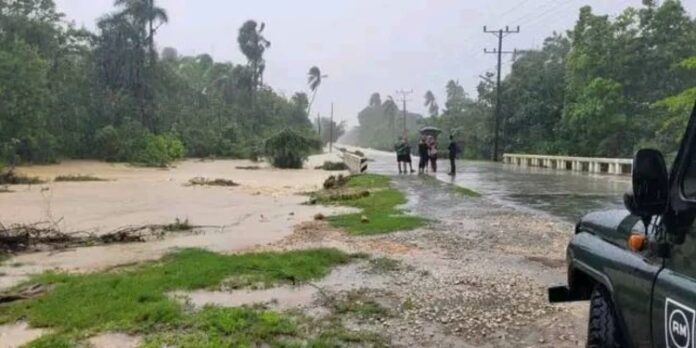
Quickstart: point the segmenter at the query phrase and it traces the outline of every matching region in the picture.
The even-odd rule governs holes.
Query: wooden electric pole
[[[334,112],[334,104],[332,101],[331,106],[331,110],[329,126],[329,150],[330,154],[332,152],[333,136],[333,130],[334,126],[333,122]]]
[[[497,54],[497,71],[496,94],[495,119],[494,120],[494,142],[493,161],[498,161],[499,155],[499,138],[501,118],[501,76],[502,54],[517,54],[516,50],[510,51],[503,51],[502,46],[503,38],[509,34],[515,34],[520,32],[520,28],[518,25],[515,31],[511,30],[506,25],[505,29],[493,30],[487,30],[486,26],[483,27],[484,33],[489,33],[495,35],[498,39],[498,45],[497,49],[489,50],[484,48],[484,53],[489,54]]]
[[[407,136],[407,102],[410,101],[407,96],[413,93],[413,90],[400,90],[395,92],[400,95],[401,95],[401,100],[403,104],[403,136]]]

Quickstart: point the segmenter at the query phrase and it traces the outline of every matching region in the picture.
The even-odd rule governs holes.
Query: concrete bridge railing
[[[350,172],[354,174],[363,173],[367,172],[367,158],[347,151],[343,151],[341,155],[344,163],[346,164]]]
[[[561,170],[566,170],[579,172],[600,173],[619,175],[626,175],[631,173],[632,169],[632,159],[604,158],[542,155],[527,154],[503,154],[503,163],[522,166],[547,168]]]

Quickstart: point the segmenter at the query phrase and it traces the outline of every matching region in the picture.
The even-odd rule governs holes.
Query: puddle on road
[[[0,325],[0,348],[17,348],[38,338],[48,331],[41,329],[30,328],[27,323],[14,323],[16,324]]]
[[[208,305],[231,307],[246,305],[261,304],[266,305],[273,309],[284,310],[311,307],[321,294],[320,290],[326,292],[336,292],[353,290],[365,288],[383,288],[387,282],[383,275],[369,274],[364,271],[365,267],[370,267],[363,263],[340,266],[324,278],[301,286],[291,286],[287,285],[266,289],[256,290],[244,289],[228,291],[219,291],[199,290],[191,292],[174,292],[170,296],[185,301],[198,308]]]

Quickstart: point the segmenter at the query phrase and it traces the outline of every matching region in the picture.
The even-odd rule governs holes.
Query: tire
[[[619,348],[624,347],[618,321],[615,310],[610,298],[608,291],[601,285],[596,285],[593,290],[591,297],[589,319],[587,343],[586,347],[591,348]]]

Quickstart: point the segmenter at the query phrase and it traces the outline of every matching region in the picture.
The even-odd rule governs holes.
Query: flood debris
[[[4,172],[0,172],[0,185],[28,185],[41,184],[46,182],[37,177],[29,177],[21,174],[17,174],[14,170],[14,168],[10,168],[10,169]]]
[[[8,303],[17,301],[30,299],[39,296],[43,294],[48,290],[48,286],[44,284],[37,284],[28,285],[16,291],[7,293],[0,293],[0,304]]]
[[[261,169],[261,167],[257,165],[252,165],[254,166],[236,166],[235,169],[242,170],[257,170]]]
[[[201,177],[196,177],[189,180],[187,186],[217,186],[230,187],[239,186],[239,184],[230,179],[218,178],[212,179]]]
[[[61,175],[54,178],[54,182],[98,182],[109,181],[106,179],[90,175],[76,174],[78,175]]]
[[[98,234],[90,231],[62,232],[58,227],[58,223],[41,222],[30,224],[15,224],[7,226],[0,223],[0,254],[6,254],[47,250],[55,250],[76,247],[90,246],[119,243],[145,242],[150,239],[161,238],[168,232],[187,231],[196,228],[186,220],[182,221],[177,218],[173,224],[155,224],[136,226],[126,226],[104,234]]]
[[[336,162],[332,161],[326,161],[321,165],[314,168],[318,170],[335,171],[342,171],[349,170],[347,166],[344,162],[340,161]]]
[[[348,182],[348,178],[341,175],[336,176],[332,175],[325,180],[323,184],[324,189],[336,189],[344,186]]]

